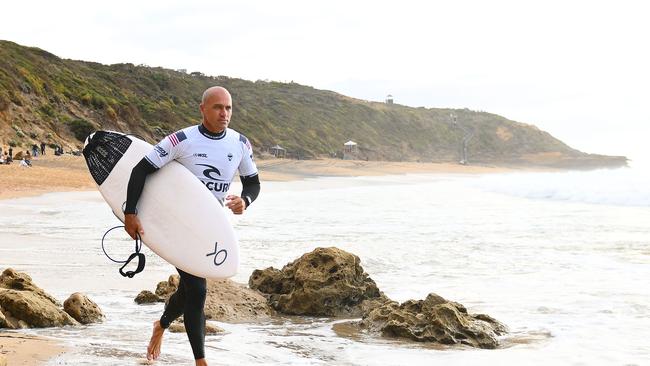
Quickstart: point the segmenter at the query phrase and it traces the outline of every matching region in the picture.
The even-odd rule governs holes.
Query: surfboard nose
[[[89,135],[84,145],[83,154],[90,172],[97,185],[101,185],[104,182],[115,166],[126,152],[133,141],[126,135],[121,133],[109,131],[97,131]]]

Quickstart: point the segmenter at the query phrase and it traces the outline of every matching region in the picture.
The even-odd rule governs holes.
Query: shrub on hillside
[[[86,137],[90,134],[95,131],[95,127],[89,122],[85,120],[81,119],[76,119],[71,121],[67,122],[67,124],[70,130],[79,141],[84,141]]]
[[[102,96],[97,94],[93,94],[91,102],[92,106],[96,108],[97,109],[102,109],[106,108],[108,104],[107,103],[106,99]]]
[[[54,117],[55,113],[55,111],[53,107],[49,104],[43,104],[39,109],[40,112],[46,116],[53,117]]]
[[[114,109],[110,106],[109,105],[106,109],[106,113],[109,118],[113,121],[116,121],[117,119],[117,114]]]

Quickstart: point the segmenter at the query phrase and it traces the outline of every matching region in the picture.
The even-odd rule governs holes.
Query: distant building
[[[271,154],[275,156],[277,158],[285,158],[286,156],[286,149],[282,148],[280,145],[276,145],[270,148],[270,150]]]
[[[393,96],[389,94],[386,98],[385,101],[386,104],[393,104],[394,102]]]

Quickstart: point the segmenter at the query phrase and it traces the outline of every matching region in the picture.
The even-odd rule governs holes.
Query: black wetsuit
[[[186,128],[167,137],[157,144],[154,149],[133,168],[127,190],[126,214],[136,213],[136,205],[144,186],[147,175],[154,172],[170,161],[175,160],[181,163],[196,175],[221,203],[224,198],[234,175],[238,170],[243,187],[241,194],[247,208],[256,198],[260,190],[259,176],[252,157],[252,149],[247,139],[235,131],[228,128],[220,134],[213,134],[200,125]],[[179,289],[170,297],[160,320],[161,326],[166,329],[178,316],[183,315],[186,331],[195,359],[205,358],[204,346],[205,340],[205,319],[204,306],[206,298],[206,279],[185,272],[177,268],[180,278]]]

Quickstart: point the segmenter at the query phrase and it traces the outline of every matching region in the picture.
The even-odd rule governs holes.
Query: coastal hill
[[[134,133],[153,143],[175,130],[200,122],[198,106],[202,92],[209,86],[221,85],[230,90],[234,100],[232,126],[247,136],[258,153],[268,152],[272,146],[279,145],[286,149],[287,157],[302,159],[343,156],[344,143],[351,140],[357,143],[353,158],[363,160],[442,162],[459,162],[463,136],[472,135],[467,145],[467,157],[471,164],[510,166],[529,165],[574,168],[618,167],[626,165],[627,158],[588,154],[573,149],[549,134],[532,125],[516,122],[494,114],[461,109],[418,108],[355,99],[336,93],[298,84],[259,80],[254,82],[225,76],[208,76],[201,73],[129,64],[106,65],[90,62],[62,59],[46,51],[0,40],[0,146],[11,145],[20,150],[42,141],[52,146],[61,144],[68,150],[79,149],[85,136],[96,129],[106,129]]]

